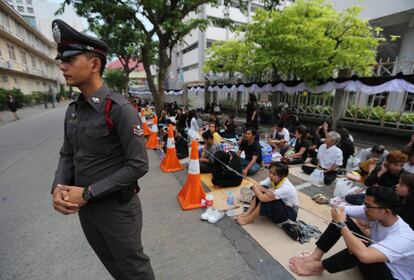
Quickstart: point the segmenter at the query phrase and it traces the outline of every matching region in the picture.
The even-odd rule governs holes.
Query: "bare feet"
[[[251,223],[252,223],[252,219],[250,219],[244,216],[239,216],[236,218],[236,222],[240,224],[241,225],[245,225]]]
[[[296,256],[289,259],[289,263],[291,264],[295,262],[299,259],[309,261],[315,261],[318,259],[315,259],[312,255],[311,253],[310,255],[302,256],[304,255],[298,256]]]
[[[298,275],[305,276],[318,275],[322,274],[323,270],[324,270],[321,261],[316,261],[312,259],[309,259],[309,255],[308,257],[297,257],[294,261],[290,262],[289,266],[292,272],[296,273]]]

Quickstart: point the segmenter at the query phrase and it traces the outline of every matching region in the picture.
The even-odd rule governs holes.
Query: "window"
[[[27,65],[27,61],[26,52],[22,50],[20,51],[22,63],[26,65]]]
[[[198,42],[190,46],[182,51],[183,54],[187,53],[197,48],[198,46]]]
[[[19,4],[23,4],[23,0],[16,0],[16,3]]]
[[[29,7],[27,7],[27,11],[28,13],[33,14],[34,12],[33,8]]]
[[[24,12],[24,7],[22,6],[17,6],[17,10],[20,12]]]
[[[20,24],[16,22],[16,25],[17,33],[20,37],[24,37],[24,28]]]
[[[7,83],[8,81],[8,76],[2,76],[2,79],[3,83]]]
[[[9,44],[7,44],[8,49],[9,53],[9,58],[12,60],[16,61],[15,47],[13,45]]]
[[[213,40],[207,40],[206,47],[209,48],[210,48],[215,41]]]
[[[190,65],[182,68],[184,72],[187,71],[192,70],[198,68],[198,63],[197,63]]]
[[[8,15],[0,11],[1,19],[1,23],[5,26],[9,28],[10,28],[10,23]]]
[[[15,84],[19,84],[19,82],[17,78],[14,78]]]
[[[26,0],[26,4],[28,5],[32,5],[32,0]]]
[[[32,66],[35,67],[36,67],[36,61],[34,56],[30,56],[31,58]]]

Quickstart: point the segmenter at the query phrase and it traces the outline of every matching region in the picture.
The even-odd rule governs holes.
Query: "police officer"
[[[68,85],[78,87],[82,93],[76,100],[69,104],[65,117],[63,146],[60,151],[60,158],[52,187],[53,207],[59,212],[65,215],[78,213],[82,228],[89,243],[111,275],[116,279],[155,279],[149,259],[144,253],[141,241],[142,217],[141,205],[137,192],[140,190],[136,181],[148,171],[148,160],[139,116],[131,104],[121,95],[110,91],[102,82],[102,74],[106,63],[107,45],[101,40],[79,33],[61,20],[55,20],[52,24],[53,35],[58,47],[58,55],[56,59],[60,60],[60,67]]]

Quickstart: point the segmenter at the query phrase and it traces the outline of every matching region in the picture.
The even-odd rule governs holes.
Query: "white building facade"
[[[7,89],[19,88],[25,94],[30,94],[33,92],[48,92],[50,87],[56,94],[59,90],[59,84],[64,84],[65,82],[56,62],[54,59],[56,56],[56,47],[55,43],[49,40],[23,18],[17,11],[4,1],[0,1],[0,87]]]

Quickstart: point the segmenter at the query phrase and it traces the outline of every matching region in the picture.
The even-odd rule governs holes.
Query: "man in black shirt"
[[[261,149],[261,145],[255,139],[256,130],[253,128],[247,128],[244,134],[244,138],[240,144],[238,154],[239,157],[242,151],[246,152],[245,153],[245,158],[240,158],[241,163],[243,170],[242,172],[244,176],[256,174],[260,170],[260,166],[262,162]]]

